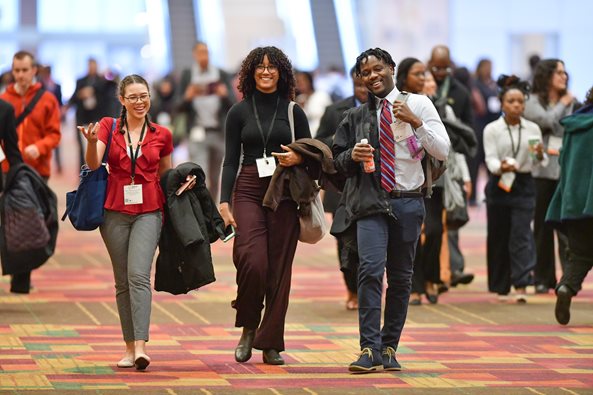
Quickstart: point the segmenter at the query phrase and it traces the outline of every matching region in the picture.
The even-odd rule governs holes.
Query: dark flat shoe
[[[268,350],[263,350],[263,362],[270,365],[284,365],[285,361],[284,360],[280,355],[279,352],[273,349],[266,349]]]
[[[437,304],[438,302],[438,294],[427,294],[429,293],[425,294],[427,299],[428,300],[430,304]]]
[[[557,322],[563,325],[567,325],[570,320],[570,310],[571,300],[574,295],[572,291],[565,285],[562,285],[557,289],[556,294],[557,296],[555,308],[555,315]]]
[[[244,328],[241,337],[237,346],[235,350],[235,360],[240,363],[247,362],[251,358],[252,354],[252,347],[255,336],[256,329]]]

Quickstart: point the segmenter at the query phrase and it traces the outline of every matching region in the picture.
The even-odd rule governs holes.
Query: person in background
[[[314,138],[319,126],[321,118],[328,106],[332,104],[332,100],[329,94],[326,92],[315,89],[313,76],[312,72],[300,71],[295,72],[296,86],[296,96],[295,100],[301,107],[304,111],[309,121],[309,126]]]
[[[224,155],[224,123],[228,110],[236,101],[232,85],[232,76],[223,70],[211,64],[209,50],[206,43],[199,41],[193,47],[192,53],[194,61],[191,67],[182,71],[179,93],[183,96],[179,109],[187,118],[187,129],[189,157],[191,161],[201,166],[206,175],[206,184],[212,196],[216,201],[219,190],[219,181],[221,174],[221,165]]]
[[[165,198],[159,181],[160,175],[171,168],[172,138],[170,131],[150,121],[148,115],[151,104],[149,85],[142,76],[132,74],[122,80],[119,87],[119,99],[122,105],[121,115],[118,120],[108,117],[103,118],[98,122],[77,126],[87,141],[86,162],[92,171],[100,166],[108,141],[112,140],[108,154],[107,161],[110,170],[105,205],[105,216],[100,232],[110,257],[114,274],[117,306],[126,350],[123,358],[117,363],[117,367],[144,370],[151,362],[145,347],[148,340],[151,309],[151,271],[153,259],[160,236]]]
[[[426,213],[423,224],[424,241],[420,240],[416,249],[412,281],[412,289],[410,299],[410,305],[421,305],[421,294],[425,294],[430,303],[437,303],[438,295],[436,284],[440,283],[440,254],[443,229],[442,213],[443,209],[443,185],[437,181],[433,187],[432,198],[424,198],[424,204]],[[398,90],[419,94],[423,94],[426,70],[426,66],[419,60],[415,58],[405,58],[398,64],[396,76],[396,86]]]
[[[109,90],[107,80],[99,73],[97,60],[91,57],[87,61],[87,74],[77,80],[75,90],[68,103],[68,107],[76,107],[76,125],[86,125],[91,122],[94,122],[102,117],[116,115],[111,113],[112,107],[111,105],[112,101],[108,96]],[[75,133],[77,138],[80,164],[82,166],[85,162],[83,141],[80,133]]]
[[[53,94],[56,98],[61,109],[63,104],[62,97],[61,85],[53,80],[51,66],[49,65],[40,65],[38,68],[38,75],[39,81],[45,89]],[[62,173],[62,167],[60,147],[59,144],[54,150],[54,157],[58,173]],[[62,123],[64,120],[64,115],[62,112],[60,119]]]
[[[558,156],[562,143],[564,128],[559,121],[573,112],[575,101],[574,96],[567,90],[568,78],[564,64],[560,59],[544,59],[537,64],[534,74],[532,95],[528,99],[525,106],[524,117],[538,125],[542,132],[545,151],[550,155],[549,164],[545,167],[534,168],[533,175],[535,180],[536,194],[534,229],[537,259],[534,270],[534,280],[537,294],[545,294],[556,287],[556,272],[554,238],[554,228],[549,224],[545,224],[545,216],[551,199],[557,187],[560,171]],[[566,236],[561,230],[557,230],[558,252],[562,268],[566,266],[568,259],[568,248]]]
[[[170,128],[173,124],[173,118],[176,112],[176,83],[172,74],[168,74],[153,84],[153,96],[151,97],[152,101],[150,112],[151,119],[155,119],[157,123]],[[174,144],[179,142],[174,137]]]
[[[293,141],[288,115],[289,104],[294,98],[295,81],[291,62],[281,50],[272,46],[254,48],[243,61],[239,73],[239,89],[243,95],[243,100],[233,106],[227,114],[225,133],[226,152],[223,167],[220,212],[226,226],[232,225],[237,231],[233,247],[233,261],[237,270],[237,297],[231,304],[236,310],[235,327],[243,327],[241,337],[235,351],[235,361],[243,363],[252,357],[252,347],[263,351],[263,362],[272,365],[281,365],[285,363],[280,353],[285,350],[284,330],[290,290],[292,267],[300,230],[296,203],[292,200],[282,200],[275,211],[261,205],[276,165],[275,156],[279,157],[279,165],[287,167],[298,165],[303,162],[302,156],[285,146]],[[298,105],[294,107],[294,139],[311,138],[307,119],[304,112]]]
[[[455,116],[458,120],[469,126],[473,126],[473,114],[470,94],[464,85],[451,76],[453,63],[452,65],[449,48],[443,45],[437,45],[432,49],[430,59],[428,63],[429,68],[438,86],[434,104],[438,106],[440,102],[444,102],[452,108]],[[459,246],[459,235],[457,230],[450,230],[448,233],[448,244],[450,255],[450,262],[451,272],[450,285],[454,287],[458,284],[469,284],[474,278],[473,273],[464,273],[464,258]]]
[[[489,123],[497,119],[500,115],[500,102],[498,98],[498,92],[496,84],[492,77],[492,60],[484,58],[479,60],[475,71],[474,84],[476,94],[472,94],[474,106],[474,128],[477,139],[477,154],[468,161],[472,185],[472,189],[469,200],[469,204],[473,206],[477,205],[477,195],[478,179],[481,167],[485,167],[485,156],[483,146],[483,128]]]
[[[389,53],[379,48],[365,50],[357,57],[355,69],[372,95],[366,103],[347,112],[336,132],[332,149],[337,171],[347,178],[342,198],[347,206],[348,220],[356,229],[358,253],[360,261],[358,283],[360,357],[349,366],[349,371],[356,373],[374,372],[379,367],[391,371],[401,370],[396,353],[407,312],[415,252],[425,211],[421,188],[425,181],[418,149],[424,149],[439,160],[445,160],[450,144],[447,134],[435,108],[426,96],[409,94],[406,101],[399,100],[400,94],[394,83],[395,63]],[[383,282],[386,271],[387,283],[383,329],[381,323]],[[375,168],[375,172],[366,172],[363,162],[372,162]],[[404,137],[395,141],[392,126]]]
[[[560,122],[564,129],[564,137],[559,161],[560,165],[560,174],[559,183],[548,208],[546,221],[562,228],[567,236],[570,258],[564,268],[564,272],[556,288],[556,294],[555,317],[559,324],[566,325],[570,322],[570,307],[572,298],[577,295],[582,288],[583,281],[593,267],[593,139],[593,86],[586,95],[585,106],[570,116],[563,118]]]
[[[34,55],[26,51],[19,51],[13,56],[12,67],[12,72],[15,82],[7,87],[6,91],[0,95],[0,98],[13,105],[15,118],[18,119],[35,97],[40,94],[37,102],[30,112],[16,127],[18,139],[18,146],[24,162],[34,168],[46,182],[51,174],[51,164],[52,152],[58,145],[61,139],[60,124],[60,107],[54,95],[48,91],[42,90],[42,84],[34,81],[37,71]],[[10,292],[26,294],[30,292],[31,284],[31,271],[12,275]],[[9,163],[3,162],[3,172],[7,172],[9,168]]]
[[[352,82],[353,95],[337,102],[327,107],[320,121],[319,128],[316,134],[316,138],[322,141],[330,147],[332,147],[334,135],[339,124],[343,118],[345,111],[359,106],[367,101],[368,97],[368,91],[360,76],[356,75],[354,66],[350,71]],[[349,253],[342,238],[338,237],[338,256],[340,263],[340,269],[342,270],[347,290],[346,310],[356,310],[358,307],[357,288],[358,266],[358,258]],[[323,203],[325,211],[331,213],[335,216],[341,194],[330,190],[324,193]]]
[[[489,291],[497,293],[502,301],[506,300],[512,285],[515,289],[515,298],[518,303],[526,303],[526,287],[530,281],[530,273],[535,265],[534,242],[531,226],[535,204],[535,185],[531,173],[534,167],[546,164],[542,141],[542,135],[538,125],[522,117],[529,88],[529,84],[515,76],[501,75],[498,80],[503,116],[486,126],[484,130],[484,147],[487,165],[491,175],[485,190],[487,207],[487,259]]]

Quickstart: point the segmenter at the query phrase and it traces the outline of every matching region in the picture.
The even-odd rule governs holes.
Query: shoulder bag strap
[[[289,104],[288,109],[288,115],[291,132],[292,140],[293,143],[295,140],[294,121],[294,107],[296,103],[292,100]]]
[[[426,158],[426,164],[425,179],[426,191],[425,196],[430,198],[432,194],[432,167],[430,164],[430,154],[424,149],[425,154]],[[409,93],[405,91],[401,91],[398,95],[396,100],[406,102],[409,97]]]
[[[21,114],[16,118],[15,122],[15,126],[18,127],[31,112],[45,91],[45,89],[41,88],[40,88]]]

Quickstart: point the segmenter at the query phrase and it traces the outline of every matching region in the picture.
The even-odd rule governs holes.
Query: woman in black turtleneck
[[[243,93],[244,99],[232,107],[227,116],[225,129],[226,151],[223,167],[220,212],[226,224],[234,226],[237,234],[233,248],[233,258],[237,271],[238,290],[236,299],[232,304],[237,311],[235,326],[244,328],[235,353],[236,362],[247,362],[251,357],[253,348],[263,350],[263,361],[268,364],[280,365],[285,363],[279,353],[284,351],[284,327],[290,289],[291,269],[299,234],[299,223],[296,203],[291,200],[283,201],[275,212],[261,205],[276,165],[285,166],[300,165],[304,159],[285,146],[293,142],[287,113],[289,102],[294,99],[295,82],[291,62],[281,50],[272,46],[255,48],[243,61],[239,75],[239,90]],[[311,137],[306,115],[300,107],[294,106],[295,139]],[[262,311],[265,303],[266,308],[262,320]],[[241,152],[244,158],[240,164]]]

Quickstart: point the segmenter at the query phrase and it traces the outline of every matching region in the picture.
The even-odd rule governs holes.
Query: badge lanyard
[[[514,160],[515,159],[516,159],[520,148],[521,142],[521,138],[522,126],[520,122],[519,124],[518,137],[517,146],[515,150],[515,145],[510,128],[509,124],[505,121],[511,142],[511,148]]]
[[[126,132],[128,139],[128,143],[130,151],[131,161],[131,184],[134,185],[135,172],[136,168],[136,164],[141,144],[144,137],[145,132],[147,124],[146,121],[144,122],[135,152],[133,150],[131,138],[128,124],[126,119]]]
[[[279,96],[277,99],[275,110],[271,121],[268,130],[267,135],[264,136],[255,101],[255,97],[252,95],[252,105],[258,128],[264,144],[264,158],[267,157],[267,143],[273,127],[274,125],[277,113],[279,101]]]

